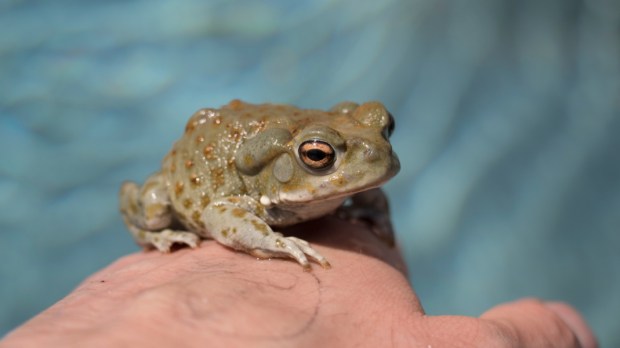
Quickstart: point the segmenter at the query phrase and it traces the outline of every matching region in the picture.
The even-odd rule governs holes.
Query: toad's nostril
[[[373,148],[369,147],[365,149],[363,153],[365,161],[372,162],[379,160],[381,157],[380,153]]]

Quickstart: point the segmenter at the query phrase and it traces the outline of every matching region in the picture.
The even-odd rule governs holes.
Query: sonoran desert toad
[[[400,163],[389,142],[395,121],[380,102],[368,102],[360,105],[345,101],[326,111],[301,109],[286,105],[264,104],[257,105],[234,100],[220,109],[208,108],[199,110],[189,119],[183,135],[164,158],[161,170],[150,176],[142,186],[132,182],[123,183],[120,193],[120,206],[125,223],[138,244],[168,252],[174,242],[196,247],[202,238],[211,238],[226,246],[263,258],[280,257],[293,258],[306,269],[310,268],[308,257],[328,269],[330,263],[305,241],[295,237],[282,235],[272,229],[310,220],[336,211],[339,216],[368,222],[374,233],[389,243],[394,243],[386,198],[379,187],[399,171]]]

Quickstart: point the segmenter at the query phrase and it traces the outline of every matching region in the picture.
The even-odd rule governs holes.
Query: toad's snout
[[[357,138],[351,140],[347,142],[347,146],[361,157],[362,162],[368,163],[385,162],[390,161],[397,156],[393,153],[391,143],[385,142],[378,144],[368,140],[364,139]]]

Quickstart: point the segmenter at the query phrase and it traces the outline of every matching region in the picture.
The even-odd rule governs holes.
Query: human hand
[[[0,343],[0,347],[106,346],[179,346],[183,347],[224,346],[304,346],[502,347],[596,347],[596,340],[581,316],[566,304],[529,299],[500,305],[491,309],[478,318],[459,316],[427,316],[406,278],[404,265],[397,250],[388,248],[362,225],[353,225],[335,218],[329,217],[293,228],[312,240],[314,246],[330,260],[333,269],[324,270],[315,265],[313,272],[303,272],[295,262],[283,260],[256,260],[250,256],[227,249],[211,241],[204,241],[198,250],[182,249],[169,254],[154,252],[132,254],[121,259],[90,277],[68,296],[12,332]]]

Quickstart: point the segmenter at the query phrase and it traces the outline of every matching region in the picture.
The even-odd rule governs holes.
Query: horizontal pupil
[[[326,156],[325,152],[322,151],[317,149],[312,149],[306,152],[307,157],[313,161],[319,161],[323,160]]]

